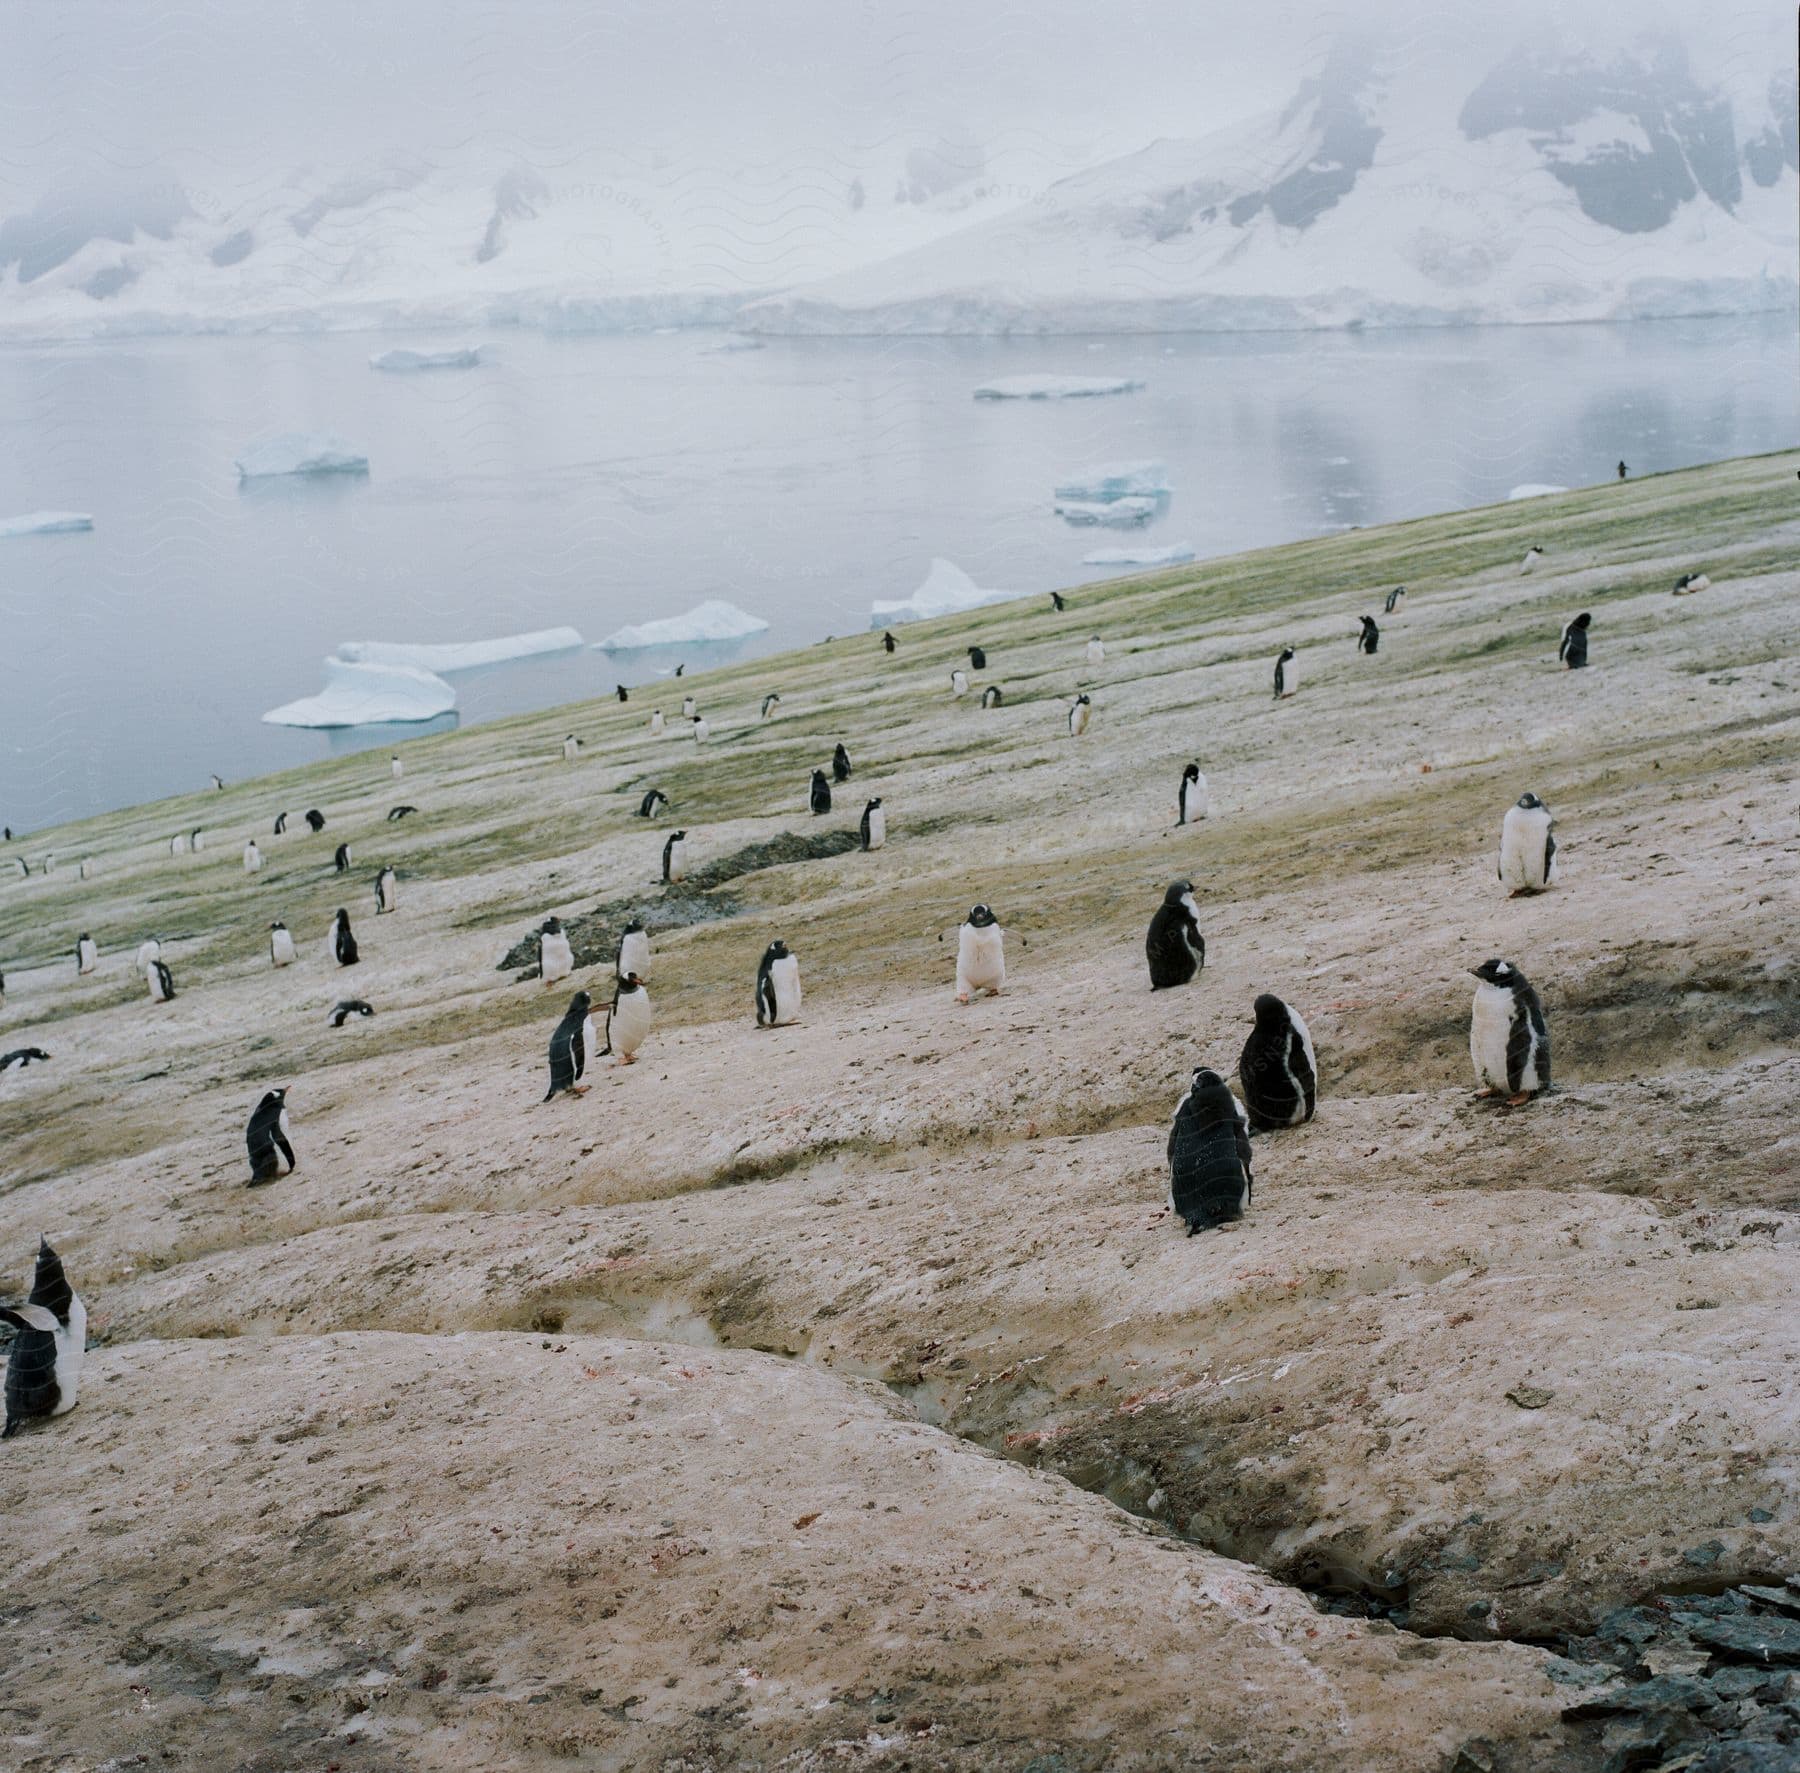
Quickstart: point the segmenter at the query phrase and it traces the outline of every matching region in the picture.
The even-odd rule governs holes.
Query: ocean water
[[[1036,340],[803,340],[733,351],[717,333],[612,336],[470,335],[489,359],[478,368],[399,375],[369,369],[370,354],[399,345],[452,346],[463,336],[340,334],[161,339],[0,349],[0,517],[48,507],[92,512],[93,533],[0,539],[0,819],[18,830],[278,767],[424,729],[300,732],[261,724],[263,711],[318,689],[320,661],[342,640],[444,642],[571,624],[592,639],[720,597],[770,621],[769,630],[723,655],[741,658],[868,627],[870,601],[908,596],[940,554],[984,585],[1038,593],[1100,576],[1081,556],[1122,542],[1191,543],[1200,556],[1496,500],[1523,481],[1579,485],[1611,478],[1621,456],[1640,473],[1792,445],[1800,416],[1800,351],[1790,317],[1480,330]],[[650,682],[676,658],[587,651],[456,676],[463,723]],[[1140,456],[1166,462],[1174,496],[1148,529],[1072,529],[1052,513],[1052,487],[1087,464]],[[372,459],[368,477],[238,484],[232,458],[260,436],[295,428],[339,431]],[[1139,377],[1135,394],[1060,402],[975,402],[982,381],[1032,372]]]

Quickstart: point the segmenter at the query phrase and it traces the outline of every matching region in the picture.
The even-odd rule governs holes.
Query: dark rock
[[[1536,1410],[1545,1407],[1555,1396],[1555,1391],[1528,1385],[1520,1385],[1508,1390],[1505,1395],[1508,1400],[1524,1410]]]
[[[1715,1539],[1682,1552],[1683,1561],[1691,1566],[1709,1568],[1718,1562],[1726,1549],[1723,1543]]]
[[[1719,1696],[1708,1683],[1688,1676],[1664,1675],[1626,1687],[1622,1687],[1598,1694],[1563,1709],[1564,1721],[1580,1721],[1628,1713],[1639,1714],[1708,1710],[1718,1702]]]
[[[1760,1616],[1730,1618],[1697,1619],[1688,1628],[1694,1639],[1712,1649],[1723,1660],[1752,1663],[1763,1667],[1800,1666],[1800,1619]]]
[[[1747,1519],[1751,1522],[1757,1524],[1765,1524],[1771,1522],[1776,1518],[1774,1512],[1761,1508],[1751,1508],[1747,1514]]]

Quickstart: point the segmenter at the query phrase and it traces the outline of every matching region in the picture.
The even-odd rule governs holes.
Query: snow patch
[[[480,366],[481,347],[463,347],[436,351],[424,351],[407,348],[395,348],[374,354],[368,360],[373,369],[392,372],[407,372],[445,368],[467,368]]]
[[[463,643],[421,644],[356,641],[340,643],[335,657],[345,662],[376,666],[400,666],[428,673],[454,673],[528,657],[574,649],[584,645],[583,636],[573,627],[561,627],[480,641]]]
[[[294,433],[280,434],[250,447],[234,462],[241,479],[296,475],[343,473],[366,474],[370,468],[368,458],[341,437],[330,433]]]
[[[307,728],[338,728],[378,723],[427,721],[456,708],[456,692],[447,682],[429,672],[402,665],[369,664],[333,657],[324,660],[325,684],[318,695],[291,702],[262,715],[264,723]]]
[[[978,587],[965,571],[945,559],[934,558],[927,576],[912,596],[904,601],[872,602],[870,624],[872,629],[956,613],[1011,599],[1016,592]]]
[[[1546,483],[1526,483],[1513,487],[1507,494],[1508,501],[1520,500],[1562,493],[1570,490],[1566,486]]]
[[[1123,546],[1096,550],[1083,556],[1082,564],[1106,567],[1156,567],[1190,562],[1197,556],[1191,543],[1182,542],[1162,547],[1141,547]]]
[[[596,644],[596,650],[619,652],[660,646],[734,640],[767,630],[769,623],[723,600],[708,600],[679,616],[623,627]]]
[[[91,515],[83,513],[48,511],[40,511],[0,520],[0,538],[38,534],[65,533],[91,531],[94,527]]]
[[[1143,381],[1124,377],[1066,376],[1037,374],[998,378],[974,389],[974,398],[981,400],[999,400],[1012,399],[1045,400],[1122,394],[1143,388]]]

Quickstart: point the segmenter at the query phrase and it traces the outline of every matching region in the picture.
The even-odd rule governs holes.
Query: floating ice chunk
[[[235,460],[240,479],[295,475],[344,473],[367,474],[369,467],[368,458],[343,439],[331,433],[283,433],[252,446]]]
[[[983,384],[974,390],[974,398],[988,400],[1020,399],[1041,400],[1120,394],[1140,389],[1145,385],[1139,380],[1121,377],[1039,375],[1005,377]]]
[[[0,538],[39,534],[91,531],[94,527],[91,515],[72,512],[40,511],[0,520]]]
[[[870,625],[872,629],[960,612],[1011,599],[1018,594],[1012,591],[981,588],[960,568],[943,558],[934,558],[926,578],[912,596],[904,601],[872,602]]]
[[[659,646],[735,640],[766,630],[770,624],[723,600],[708,600],[679,616],[623,627],[596,644],[596,650],[619,652]]]
[[[705,348],[702,353],[707,355],[759,351],[766,348],[764,341],[758,338],[742,335],[732,335],[722,342]]]
[[[479,366],[481,359],[481,347],[463,347],[432,351],[424,351],[407,348],[394,348],[372,355],[369,360],[370,366],[379,371],[404,372],[446,368],[466,368]]]
[[[561,627],[482,641],[440,644],[418,644],[357,641],[340,643],[335,657],[350,663],[380,666],[403,666],[430,673],[452,673],[523,658],[575,649],[584,645],[583,636],[573,627]]]
[[[1152,497],[1123,497],[1101,502],[1066,499],[1059,499],[1055,506],[1056,513],[1072,526],[1083,527],[1099,526],[1125,528],[1137,527],[1149,523],[1166,501]]]
[[[1166,466],[1157,459],[1097,464],[1084,469],[1070,480],[1055,487],[1054,495],[1057,500],[1107,502],[1133,496],[1166,496],[1170,493]]]
[[[1193,545],[1183,542],[1163,547],[1141,547],[1123,546],[1096,550],[1083,556],[1083,564],[1107,567],[1153,567],[1177,564],[1194,560],[1196,556]]]
[[[1513,487],[1506,496],[1509,501],[1520,500],[1561,493],[1569,490],[1566,486],[1543,483],[1526,483]]]
[[[333,728],[392,722],[427,721],[456,708],[456,693],[450,685],[431,673],[408,666],[360,663],[332,656],[324,661],[325,684],[318,695],[288,703],[261,716],[265,723],[312,728]]]

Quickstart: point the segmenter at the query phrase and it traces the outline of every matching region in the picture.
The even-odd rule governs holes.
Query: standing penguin
[[[1053,590],[1050,594],[1054,611],[1061,613],[1067,608],[1066,601],[1061,593]]]
[[[29,866],[27,860],[22,856],[14,856],[11,861],[16,866],[19,878],[29,878]]]
[[[1565,668],[1572,670],[1586,667],[1588,660],[1588,634],[1592,621],[1591,613],[1583,612],[1566,624],[1562,632],[1558,655]]]
[[[1402,585],[1396,587],[1388,593],[1384,606],[1384,613],[1395,614],[1402,610],[1406,596],[1406,588]]]
[[[317,808],[306,811],[305,820],[311,831],[315,834],[319,833],[325,828],[326,822],[324,815]]]
[[[885,843],[885,815],[882,799],[876,796],[867,802],[859,826],[862,849],[866,852],[882,848]]]
[[[969,686],[968,673],[959,667],[952,670],[951,674],[951,682],[953,699],[959,699],[967,693]]]
[[[539,932],[539,958],[540,974],[546,988],[573,974],[574,959],[570,942],[559,919],[552,915],[544,921]]]
[[[205,836],[203,828],[194,828],[190,834],[190,848],[195,853],[200,853],[205,848]]]
[[[251,1172],[250,1186],[265,1184],[297,1169],[297,1161],[288,1137],[289,1125],[285,1102],[286,1088],[282,1087],[265,1093],[253,1111],[246,1129],[246,1140]],[[284,1158],[286,1166],[285,1173],[281,1165]]]
[[[761,718],[765,720],[769,719],[780,704],[781,698],[778,693],[771,692],[763,698],[761,706]]]
[[[813,815],[822,815],[830,812],[832,803],[831,785],[823,770],[816,769],[813,773],[810,792],[810,808]]]
[[[975,670],[984,670],[987,665],[987,657],[984,649],[978,645],[970,645],[967,650],[971,668]]]
[[[662,879],[665,884],[677,884],[685,878],[686,830],[677,830],[672,832],[666,841],[662,853]]]
[[[1629,471],[1627,463],[1622,458],[1617,464],[1617,477],[1621,482],[1628,478]]]
[[[1309,1030],[1299,1013],[1274,994],[1263,993],[1254,1001],[1254,1026],[1239,1057],[1239,1078],[1250,1125],[1260,1131],[1300,1125],[1314,1117],[1318,1066]]]
[[[171,972],[167,965],[159,959],[152,959],[146,968],[146,980],[151,1001],[157,1003],[171,1001],[176,994]]]
[[[1555,883],[1557,846],[1553,834],[1554,820],[1547,807],[1535,793],[1527,792],[1504,814],[1497,875],[1512,897],[1542,892]]]
[[[334,854],[334,868],[337,873],[345,873],[350,870],[352,863],[352,853],[350,844],[346,841],[338,845]]]
[[[654,819],[657,813],[671,805],[668,796],[658,789],[652,787],[644,795],[637,810],[638,816],[647,819]]]
[[[292,937],[284,922],[278,920],[270,924],[270,956],[272,965],[277,968],[287,967],[296,960],[296,950]]]
[[[1085,693],[1081,693],[1070,705],[1068,715],[1068,728],[1071,737],[1079,737],[1085,733],[1090,723],[1092,710],[1091,698]]]
[[[795,1022],[803,1002],[797,960],[788,950],[784,941],[777,939],[766,949],[759,964],[756,982],[757,1023],[759,1027],[772,1027]]]
[[[575,735],[571,733],[566,735],[562,745],[562,754],[565,762],[574,762],[578,757],[581,750],[581,740]]]
[[[1535,544],[1528,547],[1521,564],[1521,574],[1529,574],[1545,554],[1545,548]]]
[[[1200,925],[1200,918],[1191,882],[1182,878],[1170,884],[1150,923],[1146,939],[1146,951],[1152,991],[1187,984],[1200,975],[1205,963],[1205,944]]]
[[[92,859],[83,857],[78,864],[78,878],[86,880],[91,877],[93,866]]]
[[[985,710],[1001,706],[1004,700],[1003,691],[1000,686],[991,684],[983,688],[980,705]]]
[[[1673,595],[1681,596],[1695,594],[1710,587],[1710,577],[1704,572],[1683,573],[1674,584]]]
[[[1210,810],[1209,788],[1206,779],[1196,762],[1190,762],[1184,769],[1178,792],[1178,825],[1186,825],[1207,817]]]
[[[547,1102],[561,1092],[578,1096],[586,1093],[587,1086],[579,1083],[587,1063],[586,1033],[591,1005],[591,995],[584,990],[574,994],[567,1010],[553,1032],[548,1046],[549,1086],[543,1101]]]
[[[1005,979],[1004,933],[987,904],[976,904],[959,930],[956,983],[956,1001],[966,1005],[977,991],[997,996],[1003,991]]]
[[[377,876],[374,889],[378,915],[397,911],[397,874],[391,865],[383,865]]]
[[[97,969],[98,955],[97,946],[88,932],[84,931],[79,936],[75,948],[75,955],[77,960],[78,976],[90,975]]]
[[[1251,1151],[1244,1111],[1217,1072],[1202,1067],[1193,1073],[1192,1084],[1177,1106],[1167,1148],[1171,1182],[1170,1198],[1173,1211],[1186,1223],[1188,1236],[1241,1219],[1252,1197]]]
[[[683,701],[682,712],[683,718],[690,720],[694,719],[698,713],[697,699],[688,694]]]
[[[253,838],[246,842],[243,853],[243,868],[245,873],[254,873],[260,871],[263,865],[263,858],[259,847]]]
[[[1373,618],[1365,615],[1360,618],[1361,630],[1357,638],[1358,651],[1369,656],[1378,653],[1379,639],[1379,628]]]
[[[634,975],[641,980],[647,980],[651,970],[651,951],[648,936],[641,922],[634,918],[627,925],[621,936],[615,963],[615,973],[617,978],[626,978]]]
[[[684,675],[685,669],[685,662],[678,664],[675,668],[673,674],[675,678],[680,678]]]
[[[160,958],[160,940],[152,937],[141,943],[135,955],[134,966],[141,972],[145,971],[154,961]]]
[[[1090,666],[1097,666],[1103,663],[1105,658],[1105,648],[1101,637],[1097,634],[1090,637],[1085,650],[1086,663]]]
[[[845,746],[840,742],[835,745],[833,761],[833,775],[836,782],[842,783],[850,779],[853,772],[850,758]]]
[[[357,943],[351,928],[347,910],[339,908],[335,913],[329,929],[329,945],[337,964],[342,968],[357,964],[360,958]]]
[[[606,1041],[600,1052],[616,1053],[622,1064],[631,1065],[653,1025],[653,1011],[648,990],[636,973],[627,973],[618,978],[607,1022]]]
[[[692,731],[693,737],[697,743],[704,743],[709,736],[710,730],[709,724],[704,716],[696,715],[692,721]]]
[[[284,835],[287,827],[288,813],[284,810],[277,815],[273,827],[273,834],[277,836]]]
[[[404,777],[404,767],[401,757],[397,753],[391,755],[390,764],[390,771],[392,779],[399,780]]]
[[[627,686],[620,683],[615,685],[617,701],[622,704],[628,703],[629,697]]]
[[[1298,685],[1298,672],[1296,650],[1291,646],[1285,646],[1279,655],[1275,665],[1273,677],[1273,695],[1276,700],[1290,698],[1296,693]]]
[[[652,710],[648,729],[653,737],[662,734],[666,728],[663,714],[660,707]]]
[[[891,655],[896,651],[897,642],[890,631],[884,631],[882,642],[885,652]]]
[[[85,1352],[87,1315],[84,1304],[70,1286],[55,1250],[40,1236],[32,1289],[24,1307],[0,1308],[0,1320],[15,1326],[17,1333],[11,1348],[4,1385],[4,1425],[0,1429],[0,1439],[9,1438],[29,1420],[58,1416],[76,1407]]]
[[[1549,1089],[1551,1081],[1550,1044],[1542,1004],[1526,977],[1504,959],[1494,958],[1471,970],[1478,981],[1472,1009],[1470,1047],[1479,1098],[1504,1096],[1509,1107],[1521,1106],[1532,1097]]]
[[[54,851],[46,854],[41,865],[41,870],[44,875],[49,876],[54,872],[56,857]],[[197,842],[194,847],[199,847]]]
[[[185,833],[177,833],[170,838],[169,845],[169,852],[173,857],[186,853],[188,849],[188,840]]]

